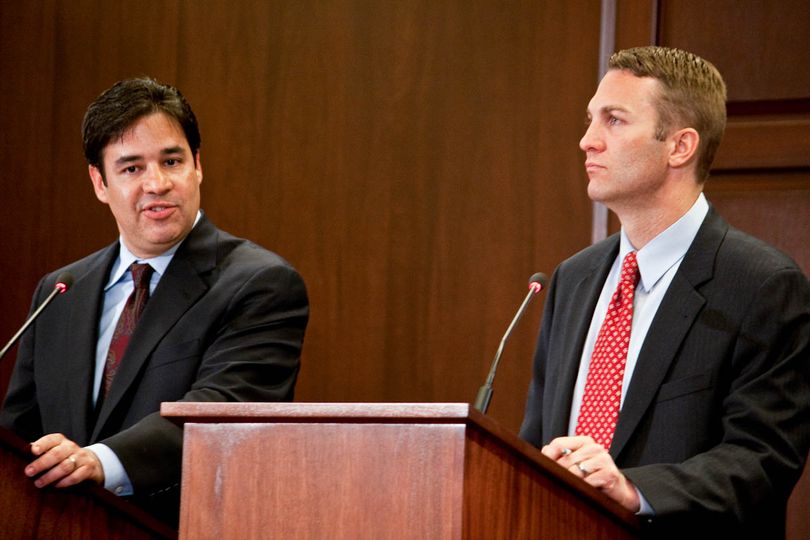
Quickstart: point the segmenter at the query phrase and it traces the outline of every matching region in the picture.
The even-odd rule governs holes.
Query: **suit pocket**
[[[200,338],[179,343],[174,343],[159,346],[152,354],[147,371],[153,369],[185,360],[189,358],[195,358],[199,356]]]
[[[662,385],[658,397],[657,402],[662,402],[711,388],[714,384],[712,372],[707,371],[672,381]]]

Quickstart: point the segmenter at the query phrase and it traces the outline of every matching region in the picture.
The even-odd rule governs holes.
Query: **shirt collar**
[[[128,250],[122,238],[119,237],[119,254],[112,268],[109,279],[105,286],[104,290],[106,291],[119,282],[127,273],[131,265],[136,262],[141,263],[148,263],[153,269],[158,278],[163,275],[177,250],[182,242],[177,243],[159,256],[147,259],[138,258]],[[198,211],[193,227],[197,225],[201,217],[201,211]]]
[[[702,191],[691,208],[678,220],[654,238],[636,253],[641,277],[639,285],[645,292],[649,292],[667,271],[683,258],[695,237],[709,210],[709,205]],[[620,244],[620,262],[634,248],[622,228]]]

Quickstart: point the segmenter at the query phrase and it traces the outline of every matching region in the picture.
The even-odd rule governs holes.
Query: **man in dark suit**
[[[794,262],[775,249],[730,227],[707,202],[701,191],[725,127],[725,84],[714,66],[692,54],[673,49],[646,47],[614,53],[608,70],[587,108],[589,124],[580,144],[585,154],[589,197],[610,207],[620,219],[622,231],[563,262],[555,271],[548,293],[521,435],[551,459],[643,518],[657,535],[707,534],[713,531],[771,538],[784,535],[785,503],[802,470],[810,445],[810,284]]]
[[[159,415],[162,401],[291,401],[309,309],[305,287],[298,273],[276,254],[217,229],[200,210],[200,137],[194,113],[178,90],[146,78],[121,81],[97,98],[88,109],[83,124],[85,154],[96,198],[110,207],[120,233],[119,242],[43,277],[33,298],[36,307],[54,287],[57,277],[68,271],[76,281],[67,292],[52,303],[22,339],[0,422],[32,441],[33,460],[24,470],[37,486],[66,487],[89,479],[120,495],[129,495],[168,521],[177,520],[182,438],[182,429]],[[130,301],[136,302],[136,287],[147,300],[138,320],[121,326]],[[148,264],[143,280],[136,285],[132,263]],[[112,354],[123,333],[129,337],[122,354]]]

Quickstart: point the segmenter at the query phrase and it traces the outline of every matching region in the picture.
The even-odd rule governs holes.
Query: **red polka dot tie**
[[[153,269],[147,264],[141,264],[133,263],[130,268],[133,276],[134,288],[125,305],[116,325],[106,359],[98,401],[100,402],[108,393],[113,380],[117,372],[132,335],[149,297],[149,284]]]
[[[619,413],[622,386],[632,325],[634,292],[640,277],[635,251],[626,255],[622,265],[620,282],[612,297],[603,323],[596,340],[588,372],[581,406],[575,431],[576,435],[586,435],[591,437],[606,449],[610,448]]]

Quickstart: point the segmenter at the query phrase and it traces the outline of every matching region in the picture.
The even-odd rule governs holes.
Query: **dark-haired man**
[[[634,512],[640,513],[658,536],[708,535],[719,531],[730,535],[776,538],[784,534],[786,501],[802,470],[810,444],[810,284],[794,262],[775,249],[730,227],[705,200],[702,190],[725,127],[725,84],[714,66],[691,53],[662,47],[646,47],[617,52],[587,108],[589,125],[579,145],[585,153],[589,197],[610,207],[620,219],[622,232],[575,255],[558,266],[549,289],[521,436],[541,448],[544,454]]]
[[[203,177],[199,151],[200,135],[193,111],[177,89],[143,77],[119,82],[96,99],[87,110],[83,123],[84,149],[96,198],[109,206],[120,232],[119,240],[104,249],[45,276],[37,288],[32,305],[38,305],[53,288],[57,276],[68,271],[76,280],[71,288],[47,309],[22,339],[0,422],[32,441],[34,458],[24,471],[37,486],[65,487],[89,480],[133,499],[169,522],[177,520],[182,438],[182,429],[158,415],[162,401],[279,401],[292,399],[309,308],[305,287],[298,273],[280,257],[248,241],[233,237],[215,227],[200,210],[200,184]]]

